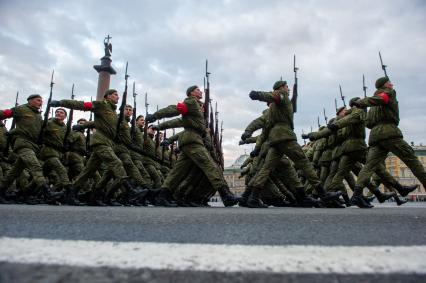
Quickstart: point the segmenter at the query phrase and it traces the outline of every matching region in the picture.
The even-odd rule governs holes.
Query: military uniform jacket
[[[106,100],[99,101],[87,102],[71,100],[61,100],[59,104],[63,107],[75,109],[85,111],[92,111],[94,114],[94,127],[96,128],[96,132],[93,135],[90,142],[90,146],[103,145],[113,147],[114,143],[117,133],[118,116],[116,112],[117,106]]]
[[[158,111],[154,113],[154,117],[157,119],[182,115],[182,125],[185,129],[179,137],[179,147],[183,147],[190,144],[197,144],[204,145],[202,137],[206,134],[205,130],[206,128],[205,121],[203,115],[201,111],[200,102],[196,99],[192,97],[187,97],[183,102],[176,105],[171,105]],[[178,110],[178,105],[180,106]]]
[[[269,103],[269,110],[267,115],[266,124],[266,129],[268,132],[268,139],[271,145],[286,141],[296,141],[297,138],[293,130],[294,127],[293,122],[293,107],[287,93],[283,92],[275,91],[273,92],[259,92],[259,100],[264,101]]]
[[[340,127],[338,128],[344,131],[346,137],[341,147],[342,149],[342,154],[358,151],[366,151],[367,147],[365,141],[365,114],[364,110],[357,108],[352,108],[347,111],[345,116],[334,123]]]
[[[12,135],[13,147],[15,151],[24,148],[31,148],[37,153],[39,149],[37,142],[41,129],[43,121],[42,117],[40,113],[39,109],[32,107],[27,104],[22,105],[18,106],[11,109],[16,124],[16,128],[10,131],[10,135]],[[0,118],[3,119],[3,111],[0,111]]]
[[[376,91],[372,97],[368,97],[358,101],[361,107],[371,107],[367,113],[366,126],[371,129],[369,137],[369,145],[374,145],[381,141],[394,138],[403,138],[402,133],[398,127],[400,119],[399,118],[399,108],[395,90],[385,88],[381,88],[376,90]]]
[[[55,118],[49,119],[49,120],[43,133],[43,144],[40,151],[40,158],[43,160],[54,157],[61,158],[64,150],[64,141],[66,130],[66,126],[64,122],[60,122]]]

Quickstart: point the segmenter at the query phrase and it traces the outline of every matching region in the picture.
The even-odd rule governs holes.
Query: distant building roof
[[[250,156],[246,154],[242,154],[244,155],[241,155],[236,159],[232,165],[224,168],[226,170],[234,170],[236,169],[241,170],[240,168],[243,163],[244,163],[246,159],[250,157]]]

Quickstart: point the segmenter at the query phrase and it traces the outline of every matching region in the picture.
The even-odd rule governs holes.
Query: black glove
[[[157,120],[153,114],[147,114],[145,120],[147,121],[145,122],[151,123],[156,121]]]
[[[259,155],[260,151],[259,149],[255,148],[250,154],[251,157],[253,158]]]
[[[247,143],[243,140],[240,140],[239,143],[239,145],[242,145]]]
[[[51,100],[49,104],[49,106],[54,107],[59,107],[61,106],[61,102],[57,100]]]
[[[361,105],[360,105],[359,101],[360,103],[361,99],[353,101],[350,102],[350,107],[353,107],[354,106],[358,108],[367,108],[365,107]]]
[[[241,136],[241,140],[245,141],[246,139],[251,137],[252,135],[252,133],[248,131],[245,131]]]
[[[68,142],[64,142],[63,147],[63,148],[65,152],[69,151],[71,146],[70,142],[66,141]]]
[[[73,131],[83,131],[85,129],[84,126],[85,125],[75,124],[77,125],[73,125],[72,128]]]
[[[315,141],[315,140],[314,136],[310,133],[309,132],[308,137],[310,141]]]
[[[175,155],[176,154],[180,154],[181,152],[180,148],[178,147],[177,146],[174,150]]]
[[[257,91],[252,91],[249,93],[249,97],[253,100],[258,100],[260,96],[260,93]]]
[[[170,145],[170,141],[168,139],[164,139],[160,144],[160,146],[164,147],[168,147]]]
[[[309,139],[309,135],[307,134],[303,134],[301,135],[302,139]]]
[[[333,132],[337,131],[339,129],[338,125],[337,125],[333,123],[329,123],[331,124],[327,124],[327,128]]]
[[[159,131],[159,125],[152,125],[151,128],[156,131]]]

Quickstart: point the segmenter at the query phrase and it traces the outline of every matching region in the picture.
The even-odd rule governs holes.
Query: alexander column
[[[99,65],[94,65],[94,69],[98,72],[99,75],[98,80],[98,84],[96,100],[102,100],[104,92],[110,87],[110,78],[111,74],[114,75],[117,73],[111,65],[112,59],[111,61],[112,45],[109,41],[112,38],[108,35],[104,40],[105,52],[105,56],[101,58],[101,64]]]

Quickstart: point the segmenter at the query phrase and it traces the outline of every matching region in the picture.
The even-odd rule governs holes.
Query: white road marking
[[[426,246],[366,246],[349,247],[339,246],[283,246],[255,245],[249,246],[239,245],[193,244],[160,243],[138,242],[112,242],[16,238],[0,237],[0,262],[53,264],[70,266],[93,267],[110,267],[128,269],[134,269],[145,268],[157,270],[162,269],[231,272],[242,272],[305,273],[337,274],[408,273],[426,274],[426,265],[425,260]]]

